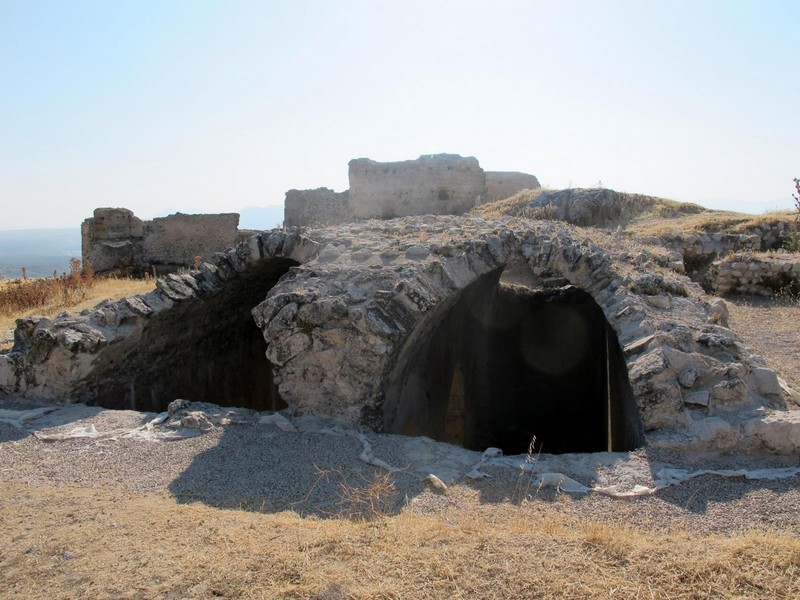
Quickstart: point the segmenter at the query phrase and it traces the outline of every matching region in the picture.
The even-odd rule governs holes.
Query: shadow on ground
[[[370,512],[394,514],[400,511],[408,498],[418,495],[424,488],[423,480],[408,471],[401,471],[387,476],[386,470],[364,463],[359,457],[362,447],[358,440],[349,436],[318,433],[285,433],[266,425],[228,426],[217,445],[197,455],[189,467],[167,487],[179,503],[199,502],[221,508],[232,508],[262,512],[294,511],[300,514],[330,517],[346,514],[370,516]]]
[[[618,506],[620,516],[645,506],[665,514],[705,516],[717,504],[736,502],[750,494],[779,494],[798,486],[798,478],[776,481],[702,476],[651,495],[631,498],[613,498],[596,494],[569,494],[561,490],[537,485],[535,474],[557,470],[585,485],[606,485],[615,479],[625,487],[654,480],[663,463],[651,461],[646,449],[632,455],[624,453],[541,457],[532,476],[510,466],[481,466],[490,477],[476,481],[465,477],[481,454],[420,438],[369,434],[376,457],[401,469],[392,473],[359,460],[363,447],[356,437],[313,432],[285,433],[267,425],[228,426],[215,446],[198,454],[189,466],[169,486],[169,490],[180,503],[201,502],[210,506],[265,512],[289,510],[305,515],[370,517],[379,514],[395,515],[413,500],[426,498],[426,505],[444,507],[457,501],[460,494],[472,494],[481,503],[561,502],[567,498],[576,508],[584,503],[606,505],[612,515]],[[442,492],[425,481],[431,472],[461,489]],[[774,514],[750,514],[753,526],[780,521]]]

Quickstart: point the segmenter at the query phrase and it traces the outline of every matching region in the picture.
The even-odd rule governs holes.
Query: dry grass
[[[763,356],[766,360],[793,389],[800,390],[800,315],[800,302],[796,299],[770,299],[755,297],[738,298],[733,297],[725,299],[730,311],[730,326],[754,352]]]
[[[792,211],[772,211],[757,215],[729,211],[707,210],[693,214],[676,215],[668,220],[659,214],[646,213],[635,219],[630,223],[627,230],[641,236],[657,236],[672,232],[712,232],[723,231],[731,233],[741,233],[758,226],[780,222],[788,223],[794,221],[794,215]]]
[[[166,496],[147,496],[60,486],[8,483],[0,493],[0,595],[4,598],[303,598],[307,599],[448,598],[796,598],[800,593],[800,539],[777,533],[751,533],[734,537],[694,537],[688,533],[663,534],[635,529],[620,523],[584,520],[542,507],[484,504],[467,511],[457,506],[435,516],[406,512],[372,521],[302,518],[293,513],[268,514],[211,508],[200,504],[183,505]]]
[[[484,218],[497,217],[509,215],[516,216],[527,207],[528,204],[541,194],[551,190],[543,188],[532,190],[523,190],[512,196],[507,199],[484,204],[472,210],[471,214],[477,215]]]
[[[71,275],[66,277],[0,281],[0,332],[13,329],[17,318],[33,315],[53,316],[64,310],[76,312],[93,307],[106,298],[118,299],[128,296],[146,293],[154,289],[154,281],[109,277],[95,277],[89,278]]]
[[[619,223],[613,223],[611,227],[622,226],[625,231],[640,236],[657,236],[673,232],[711,232],[724,231],[732,233],[740,233],[765,223],[774,224],[778,222],[793,223],[797,216],[797,211],[790,210],[766,212],[760,215],[754,215],[729,211],[711,210],[695,204],[637,194],[623,194],[624,200],[623,213]],[[483,205],[474,209],[471,213],[485,218],[509,215],[535,219],[546,219],[554,217],[547,208],[531,209],[528,205],[541,194],[552,190],[542,188],[535,190],[524,190],[507,199]]]

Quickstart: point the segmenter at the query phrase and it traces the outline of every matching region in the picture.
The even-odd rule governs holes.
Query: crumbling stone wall
[[[144,235],[142,221],[134,215],[132,211],[124,208],[96,208],[93,218],[86,219],[82,224],[82,258],[84,265],[88,259],[91,263],[93,268],[97,273],[121,267],[128,267],[133,265],[134,258],[138,252],[138,248]]]
[[[486,189],[485,202],[492,202],[505,199],[524,189],[537,189],[541,187],[538,179],[534,176],[526,173],[516,172],[486,171]]]
[[[208,256],[213,253],[235,245],[238,241],[238,227],[239,217],[238,213],[204,214],[191,215],[178,213],[167,217],[153,219],[144,223],[144,237],[142,241],[143,258],[145,263],[185,266],[193,264],[195,256]]]
[[[312,190],[301,190],[293,189],[286,192],[284,211],[284,227],[301,226],[314,226],[328,224],[339,224],[352,220],[352,214],[349,203],[349,192],[346,190],[340,193],[325,187]]]
[[[709,286],[717,295],[736,294],[755,294],[765,296],[771,296],[780,291],[800,291],[800,255],[796,254],[754,256],[753,254],[734,254],[711,263],[707,276]]]
[[[365,158],[351,160],[349,164],[350,204],[354,216],[359,219],[376,217],[381,218],[427,214],[463,214],[483,202],[486,196],[486,177],[476,158],[449,154],[437,154],[406,161],[381,163]]]
[[[349,162],[350,189],[340,193],[324,187],[310,190],[290,190],[286,193],[284,227],[336,225],[361,219],[433,214],[462,214],[483,203],[509,197],[522,190],[539,188],[540,184],[535,176],[518,172],[484,172],[475,158],[451,154],[423,155],[415,160],[382,163],[365,158],[355,159]]]
[[[239,215],[235,213],[190,215],[179,213],[145,222],[135,216],[132,211],[122,208],[97,208],[92,218],[86,219],[82,225],[82,257],[85,263],[88,259],[97,273],[117,269],[129,269],[135,272],[149,271],[154,265],[161,274],[193,265],[195,256],[208,257],[213,253],[235,245],[241,240],[238,228]]]

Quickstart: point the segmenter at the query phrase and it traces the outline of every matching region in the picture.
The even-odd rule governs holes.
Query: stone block
[[[781,395],[783,391],[778,380],[778,377],[775,371],[771,369],[763,367],[757,367],[752,370],[752,376],[757,388],[760,393],[768,395]]]

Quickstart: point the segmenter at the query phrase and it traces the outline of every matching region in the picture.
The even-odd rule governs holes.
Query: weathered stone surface
[[[729,315],[729,311],[724,301],[720,299],[716,299],[709,304],[709,315],[707,321],[710,323],[717,324],[724,327],[728,327]]]
[[[294,189],[287,191],[284,204],[284,227],[303,226],[316,226],[328,224],[338,224],[352,220],[353,215],[350,207],[348,190],[338,193],[328,188],[324,187],[312,190],[298,190]]]
[[[690,429],[690,433],[695,439],[695,444],[708,450],[725,451],[733,450],[741,441],[742,436],[738,428],[734,426],[724,419],[717,417],[708,417],[693,423]]]
[[[502,271],[500,282],[537,290],[570,285],[591,294],[620,344],[644,429],[649,432],[678,431],[716,451],[730,447],[789,448],[790,443],[765,438],[763,419],[744,427],[741,422],[755,411],[785,404],[794,394],[779,383],[778,393],[768,367],[748,354],[730,328],[707,322],[715,310],[698,286],[626,247],[623,252],[614,236],[598,231],[589,236],[578,227],[513,218],[484,219],[476,217],[424,216],[313,229],[262,232],[231,251],[214,255],[198,272],[162,279],[157,290],[141,297],[106,303],[81,315],[20,319],[15,335],[14,355],[0,355],[0,390],[67,400],[89,399],[102,388],[108,396],[130,394],[119,382],[136,389],[137,403],[147,390],[145,378],[124,371],[137,368],[148,377],[161,376],[152,369],[181,369],[181,360],[147,362],[160,345],[170,346],[151,323],[180,329],[182,323],[197,323],[191,330],[198,334],[209,326],[217,332],[204,352],[238,339],[246,327],[231,337],[225,330],[239,319],[254,319],[266,345],[255,352],[268,357],[282,400],[299,411],[323,414],[374,424],[374,415],[381,411],[387,378],[403,355],[414,352],[415,340],[450,308],[464,290],[485,275]],[[205,310],[219,311],[241,293],[236,286],[248,286],[252,304],[220,325]],[[179,357],[192,356],[195,333],[187,333],[180,346],[170,349]],[[686,412],[724,420],[691,425]],[[179,381],[189,382],[202,376],[202,363]],[[671,305],[666,311],[651,299],[664,297]]]
[[[82,256],[84,263],[89,260],[95,273],[117,269],[129,269],[135,272],[148,271],[155,265],[159,274],[194,265],[195,257],[200,256],[207,260],[212,253],[237,244],[242,239],[238,230],[239,215],[234,213],[186,215],[180,213],[143,222],[128,209],[120,208],[97,208],[93,216],[82,223]]]
[[[776,372],[771,369],[763,367],[757,367],[752,370],[753,379],[760,393],[770,395],[780,395],[784,392],[781,386]]]
[[[690,405],[709,406],[710,393],[706,390],[694,392],[685,396],[685,403]]]
[[[786,411],[784,412],[775,412],[762,417],[751,419],[744,423],[744,434],[748,444],[754,447],[762,446],[771,452],[779,454],[791,454],[796,455],[800,450],[800,411]]]
[[[486,171],[485,175],[486,179],[486,202],[492,202],[508,198],[523,190],[533,190],[541,187],[538,179],[534,176],[526,173],[514,172]]]
[[[349,161],[349,203],[355,218],[388,218],[411,215],[432,214],[462,214],[484,201],[486,193],[486,176],[475,157],[464,158],[458,155],[440,154],[422,157],[416,160],[386,163],[381,163],[364,158]]]
[[[651,207],[658,199],[648,197],[619,193],[613,190],[600,188],[592,189],[571,188],[566,190],[548,191],[540,194],[531,202],[530,207],[539,216],[583,226],[598,226],[605,227],[622,223]]]
[[[0,389],[5,390],[10,393],[12,393],[19,390],[16,389],[18,378],[15,367],[15,363],[13,357],[7,354],[0,354]]]

